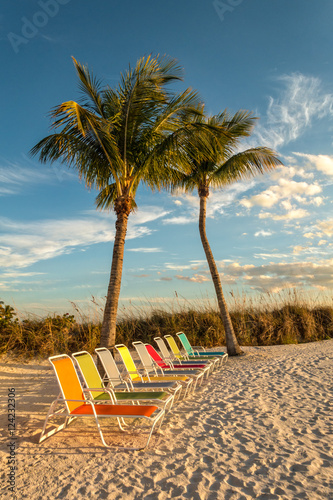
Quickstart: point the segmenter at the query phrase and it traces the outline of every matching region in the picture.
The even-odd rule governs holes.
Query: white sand
[[[7,491],[6,476],[8,472],[6,444],[10,442],[7,426],[7,387],[15,387],[17,396],[17,449],[18,469],[16,477],[16,494],[18,499],[130,499],[163,500],[172,498],[209,500],[290,499],[333,500],[332,414],[333,340],[316,343],[267,347],[245,347],[246,357],[230,359],[223,371],[216,372],[202,389],[175,407],[164,422],[161,432],[153,438],[146,452],[130,452],[107,450],[101,444],[96,428],[79,419],[65,430],[38,445],[38,436],[49,405],[58,392],[54,374],[48,362],[20,364],[4,356],[0,362],[1,378],[2,436],[1,461],[2,478],[0,492],[1,498],[16,498]],[[120,433],[113,428],[105,433],[109,442],[115,442]],[[135,437],[126,435],[121,437],[123,443],[130,445]]]

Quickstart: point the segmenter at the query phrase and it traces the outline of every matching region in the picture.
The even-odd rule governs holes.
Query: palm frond
[[[102,94],[102,88],[100,80],[94,77],[93,73],[89,72],[88,68],[80,63],[73,57],[72,58],[73,62],[79,79],[80,80],[79,87],[81,91],[84,98],[83,105],[91,111],[96,113],[103,117],[104,115]]]
[[[258,147],[256,148],[252,148],[233,155],[218,167],[210,179],[210,183],[213,187],[217,187],[234,182],[238,180],[255,176],[257,174],[263,174],[282,164],[274,151],[268,148],[262,147]]]

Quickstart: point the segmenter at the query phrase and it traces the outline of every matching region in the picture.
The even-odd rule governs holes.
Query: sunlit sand
[[[333,340],[306,344],[265,347],[245,347],[246,356],[229,360],[224,369],[214,374],[202,389],[175,406],[164,422],[160,433],[153,437],[149,448],[144,452],[122,452],[106,450],[102,445],[95,425],[80,421],[75,422],[66,429],[39,445],[38,437],[50,403],[57,396],[58,390],[53,371],[48,361],[21,364],[6,356],[1,359],[2,414],[1,425],[3,429],[1,454],[2,464],[1,496],[12,498],[6,490],[7,452],[10,439],[7,429],[7,387],[16,388],[17,453],[16,498],[42,499],[49,498],[139,499],[164,500],[172,498],[237,500],[246,499],[298,499],[320,500],[333,498],[332,415]],[[141,439],[135,433],[120,435],[115,426],[104,432],[110,444],[132,444]]]

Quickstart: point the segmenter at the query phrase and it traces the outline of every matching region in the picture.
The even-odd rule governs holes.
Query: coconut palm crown
[[[134,68],[130,67],[121,77],[117,88],[104,87],[85,66],[73,59],[82,95],[80,102],[67,101],[54,108],[51,113],[53,133],[42,140],[30,151],[32,155],[39,155],[39,160],[44,163],[58,160],[77,170],[87,185],[96,187],[99,191],[96,201],[98,209],[113,209],[116,214],[116,224],[111,271],[101,332],[101,346],[109,347],[115,344],[117,310],[121,284],[125,240],[129,215],[136,208],[135,197],[138,186],[142,183],[153,189],[160,189],[178,181],[181,170],[187,165],[186,151],[191,149],[191,131],[195,130],[201,148],[205,151],[206,135],[200,139],[199,128],[206,124],[196,120],[201,114],[202,107],[198,95],[190,89],[180,93],[171,92],[166,86],[170,83],[181,79],[181,70],[173,58],[148,56],[139,60]]]
[[[182,173],[174,185],[173,189],[183,188],[187,193],[197,189],[200,200],[199,219],[199,232],[213,282],[221,317],[225,330],[227,350],[229,355],[238,355],[242,353],[235,334],[223,292],[220,277],[206,233],[206,219],[207,201],[211,188],[217,189],[222,188],[238,180],[251,177],[259,173],[263,173],[272,169],[281,164],[275,152],[265,147],[257,147],[248,149],[244,151],[238,151],[241,139],[250,135],[253,129],[256,118],[249,111],[239,111],[231,117],[226,110],[220,114],[212,117],[196,117],[195,121],[204,122],[221,133],[208,134],[209,146],[205,145],[205,150],[201,146],[201,141],[195,147],[192,142],[190,147],[187,151],[190,167],[189,171]]]

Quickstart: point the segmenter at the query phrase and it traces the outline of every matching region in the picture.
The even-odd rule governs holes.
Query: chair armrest
[[[195,350],[201,350],[206,351],[206,348],[203,346],[192,346],[192,349]]]
[[[130,381],[131,383],[131,379],[130,375],[133,374],[138,376],[138,378],[139,376],[142,382],[142,376],[139,371],[130,371],[128,372],[127,372],[126,376],[126,380]]]
[[[110,388],[84,388],[83,391],[84,393],[95,392],[101,392],[108,393],[110,396],[111,401],[115,403],[116,401],[116,399],[113,390]]]

